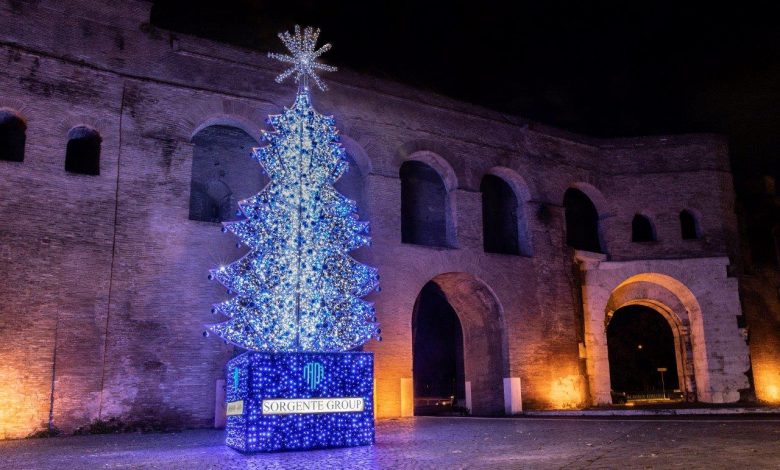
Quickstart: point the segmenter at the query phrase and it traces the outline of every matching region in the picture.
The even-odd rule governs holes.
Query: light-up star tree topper
[[[377,269],[359,263],[348,255],[350,251],[370,243],[368,222],[358,221],[356,203],[336,191],[333,185],[348,168],[345,150],[340,144],[334,118],[317,113],[312,106],[307,81],[309,77],[322,89],[326,88],[315,71],[331,71],[336,69],[314,61],[330,47],[330,43],[315,51],[319,30],[295,27],[294,35],[285,32],[279,36],[292,55],[268,54],[273,57],[293,65],[276,78],[281,81],[293,75],[300,86],[293,106],[268,118],[275,131],[262,134],[268,145],[253,150],[253,154],[270,178],[270,183],[258,194],[238,203],[243,220],[223,223],[223,230],[234,233],[250,250],[245,256],[230,264],[211,271],[210,277],[222,283],[234,297],[213,307],[213,312],[228,316],[228,321],[207,327],[228,342],[249,350],[269,352],[330,352],[347,351],[363,344],[373,337],[380,338],[373,305],[361,298],[379,286]]]
[[[279,84],[295,73],[295,82],[300,83],[302,78],[305,88],[308,77],[312,78],[320,89],[324,91],[328,88],[319,78],[316,71],[332,72],[337,70],[336,67],[316,62],[317,58],[332,48],[330,43],[324,44],[319,50],[315,49],[320,30],[309,27],[305,28],[302,35],[299,25],[295,25],[293,36],[288,32],[279,33],[279,37],[292,55],[275,53],[268,53],[269,57],[293,65],[275,78]]]

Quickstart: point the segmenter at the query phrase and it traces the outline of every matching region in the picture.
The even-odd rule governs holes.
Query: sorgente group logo
[[[314,390],[319,384],[322,380],[324,376],[324,367],[321,363],[317,362],[310,362],[304,365],[303,372],[303,376],[304,380],[308,383],[310,390]]]

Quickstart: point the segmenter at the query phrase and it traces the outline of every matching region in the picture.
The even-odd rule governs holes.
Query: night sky
[[[766,7],[740,2],[725,7],[714,2],[683,6],[680,2],[477,2],[363,1],[357,2],[229,0],[200,4],[185,0],[155,1],[152,22],[157,26],[262,50],[282,50],[275,34],[297,23],[321,27],[323,40],[335,45],[325,58],[329,63],[401,82],[583,134],[607,137],[666,133],[717,132],[729,136],[738,189],[747,175],[767,174],[780,176],[780,165],[776,156],[780,154],[780,30],[777,17]]]

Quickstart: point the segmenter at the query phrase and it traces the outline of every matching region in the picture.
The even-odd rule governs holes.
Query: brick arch
[[[444,183],[447,192],[451,192],[458,188],[458,181],[455,173],[448,161],[438,154],[428,150],[422,150],[411,153],[404,161],[416,161],[424,163],[435,170],[439,175]]]
[[[14,109],[4,107],[0,107],[0,160],[18,162],[24,161],[26,141],[27,122],[24,116]]]
[[[65,137],[75,128],[84,127],[89,128],[97,132],[102,136],[104,136],[111,131],[109,129],[105,128],[106,122],[89,115],[70,115],[65,117],[59,122],[58,129],[59,134]]]
[[[570,184],[567,189],[571,188],[579,190],[587,196],[592,202],[596,208],[600,220],[610,216],[614,213],[608,201],[597,187],[589,183],[583,182],[575,182]]]
[[[0,111],[7,111],[12,112],[21,116],[26,116],[28,110],[31,104],[25,100],[16,99],[8,96],[3,96],[5,97],[0,97]]]
[[[100,169],[101,144],[103,139],[99,131],[92,126],[82,125],[77,125],[69,130],[67,134],[67,140],[65,160],[65,169],[67,172],[92,175],[99,175]]]
[[[486,251],[489,249],[488,244],[502,246],[509,249],[499,249],[498,252],[510,253],[530,257],[533,253],[531,237],[531,232],[528,225],[528,219],[526,203],[531,200],[531,194],[525,179],[515,171],[509,168],[497,166],[490,169],[481,180],[480,187],[482,194],[483,239]],[[486,197],[486,189],[485,185],[487,176],[493,176],[504,182],[511,190],[514,196],[516,207],[515,220],[511,227],[502,234],[499,228],[503,225],[499,221],[510,221],[509,207],[500,203],[496,205],[505,208],[506,213],[497,207],[491,207],[491,202]],[[503,214],[492,220],[488,217],[491,209]],[[514,241],[507,244],[506,239],[516,238],[516,248]],[[491,243],[491,232],[493,242]]]
[[[604,314],[604,328],[603,354],[607,355],[606,329],[615,312],[622,307],[633,305],[641,305],[653,309],[666,319],[670,326],[675,340],[675,350],[679,383],[689,401],[698,400],[708,401],[708,397],[700,391],[708,389],[709,381],[708,377],[706,351],[704,340],[704,331],[701,314],[701,308],[695,296],[683,283],[668,275],[648,272],[637,274],[626,279],[613,289],[608,299]],[[601,378],[609,388],[609,364],[601,373],[606,375]]]
[[[407,161],[420,161],[430,166],[436,170],[444,182],[448,192],[453,191],[458,188],[458,178],[453,166],[448,162],[453,162],[457,161],[448,149],[444,146],[432,141],[422,140],[415,140],[406,143],[398,149],[396,157],[396,170],[400,170],[401,165]]]
[[[262,131],[259,125],[253,122],[249,119],[239,115],[229,114],[215,114],[204,119],[193,129],[190,135],[191,142],[200,132],[209,127],[216,126],[222,126],[239,128],[249,135],[257,142],[262,142]]]
[[[525,179],[518,173],[514,170],[506,167],[497,166],[488,170],[486,174],[497,176],[507,182],[513,190],[517,198],[519,204],[527,202],[533,199],[529,186]]]
[[[239,199],[247,198],[259,192],[267,184],[268,178],[260,164],[251,157],[251,149],[259,145],[257,139],[247,131],[247,125],[233,125],[241,122],[219,118],[206,121],[199,126],[191,138],[193,149],[190,188],[189,220],[206,222],[217,222],[235,220]]]
[[[603,253],[607,253],[606,237],[604,231],[604,220],[607,216],[607,203],[601,192],[591,184],[580,182],[571,184],[564,192],[562,202],[565,209],[566,233],[567,244],[575,249]],[[578,204],[582,194],[585,200]],[[583,206],[583,202],[589,202],[588,206]],[[575,204],[570,207],[570,203]],[[596,213],[591,215],[592,211]]]
[[[701,223],[702,219],[701,211],[691,207],[685,207],[680,209],[678,216],[680,235],[683,239],[691,239],[696,240],[702,238],[703,234]],[[683,232],[687,231],[686,228],[693,231],[693,235],[687,238],[683,237]],[[688,227],[684,227],[683,217],[690,218],[688,222],[692,225]]]
[[[503,307],[492,289],[482,280],[468,273],[462,272],[450,272],[437,275],[427,282],[437,286],[458,317],[462,328],[465,381],[471,383],[471,393],[472,413],[476,415],[499,415],[504,413],[503,378],[508,376],[507,346],[504,321]],[[419,294],[412,317],[412,327],[414,331],[418,315]]]
[[[455,190],[457,186],[457,180],[454,171],[447,161],[439,155],[430,151],[422,150],[409,154],[399,169],[399,176],[401,180],[401,242],[419,245],[450,248],[457,247],[456,206]]]
[[[635,213],[631,222],[631,237],[632,241],[658,241],[657,228],[654,218],[647,212],[641,211]],[[641,235],[647,235],[647,239],[637,240],[637,238],[642,238]],[[649,230],[647,234],[642,231],[645,227]],[[642,225],[646,223],[646,227]]]

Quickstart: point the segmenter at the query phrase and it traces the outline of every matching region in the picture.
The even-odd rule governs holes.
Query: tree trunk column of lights
[[[350,352],[372,338],[382,340],[373,305],[361,298],[378,288],[378,271],[351,258],[347,253],[370,243],[368,222],[358,221],[356,204],[336,191],[333,184],[348,168],[345,151],[340,145],[333,118],[317,113],[311,105],[308,77],[322,90],[326,88],[315,72],[336,70],[315,60],[331,46],[327,44],[315,51],[319,30],[295,27],[294,35],[286,32],[279,35],[292,55],[272,53],[268,56],[292,65],[277,77],[278,83],[293,75],[299,86],[294,105],[268,120],[275,130],[262,136],[268,145],[252,152],[272,181],[258,194],[238,203],[243,220],[224,223],[223,231],[231,231],[251,250],[239,260],[211,271],[210,278],[221,282],[234,297],[214,306],[212,311],[229,319],[207,328],[231,344],[249,350],[227,363],[226,398],[227,406],[226,445],[245,453],[363,445],[374,443],[373,386],[373,353]]]

